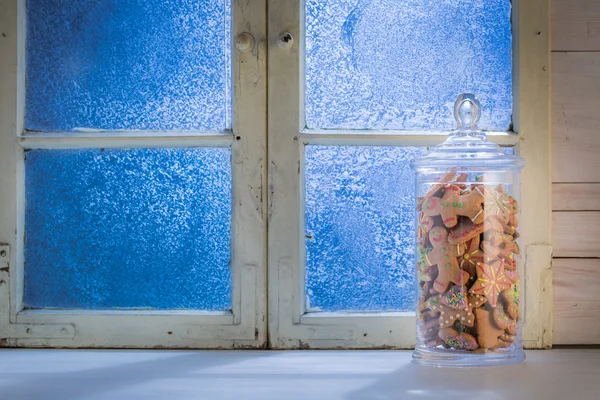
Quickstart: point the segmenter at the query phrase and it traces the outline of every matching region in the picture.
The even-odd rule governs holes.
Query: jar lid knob
[[[473,93],[463,93],[456,100],[454,108],[454,115],[457,122],[457,126],[459,130],[477,130],[477,124],[481,116],[481,103]]]

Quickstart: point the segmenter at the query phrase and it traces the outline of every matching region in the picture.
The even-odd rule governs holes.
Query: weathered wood
[[[553,231],[554,257],[571,257],[575,258],[600,257],[600,212],[591,211],[571,212],[558,211],[553,213]]]
[[[600,2],[597,0],[553,0],[552,9],[552,49],[556,51],[600,51]]]
[[[554,308],[555,312],[554,325],[554,344],[600,344],[600,297],[597,292],[600,285],[600,259],[555,259],[553,263],[554,277]]]
[[[600,184],[587,183],[561,184],[555,183],[552,187],[552,191],[553,211],[600,211]]]
[[[544,348],[552,345],[552,321],[551,248],[551,183],[550,85],[550,0],[516,1],[517,24],[513,24],[515,36],[518,40],[514,58],[514,85],[515,100],[514,125],[521,138],[519,150],[528,163],[522,174],[522,204],[527,213],[523,212],[522,223],[528,228],[523,231],[522,243],[524,252],[529,256],[526,262],[526,285],[531,296],[526,300],[525,317],[528,322],[523,331],[523,345],[528,348]]]
[[[552,103],[553,137],[553,182],[600,182],[600,118],[600,53],[553,53],[553,80]]]

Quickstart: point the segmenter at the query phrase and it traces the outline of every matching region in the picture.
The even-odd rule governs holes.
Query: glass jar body
[[[520,174],[517,168],[469,166],[417,167],[417,214],[416,241],[417,338],[413,359],[419,363],[436,365],[470,366],[516,363],[525,360],[521,338],[522,304],[519,300],[522,274],[519,219],[520,213]]]

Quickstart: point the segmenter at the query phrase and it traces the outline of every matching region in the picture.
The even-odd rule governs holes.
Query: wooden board
[[[554,303],[554,320],[553,345],[583,345],[600,344],[600,325],[599,323],[600,303],[583,303],[575,307],[565,304],[558,304]]]
[[[553,181],[562,183],[579,182],[600,182],[600,53],[553,53],[553,80],[552,103],[553,141],[553,163],[552,167]]]
[[[554,277],[554,344],[600,344],[600,290],[600,259],[555,259],[553,263]]]
[[[565,211],[553,212],[553,235],[554,257],[571,257],[575,258],[596,257],[600,257],[600,212],[594,211],[571,212]]]
[[[554,344],[600,344],[600,293],[598,289],[600,285],[600,259],[555,259],[553,263],[554,277],[554,308],[555,312],[554,325]]]
[[[600,2],[597,0],[553,0],[552,7],[552,49],[555,51],[596,51],[600,50]]]
[[[552,185],[552,195],[553,211],[596,211],[600,210],[600,183],[588,183],[560,184],[556,183]]]

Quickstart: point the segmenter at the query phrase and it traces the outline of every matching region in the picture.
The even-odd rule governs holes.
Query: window
[[[454,128],[452,107],[459,92],[476,91],[486,109],[480,124],[496,142],[525,156],[529,163],[523,186],[526,210],[531,213],[532,182],[526,181],[535,175],[548,183],[548,100],[532,105],[533,99],[548,92],[523,77],[535,75],[542,82],[548,75],[535,73],[548,61],[546,44],[523,56],[520,50],[539,45],[547,26],[547,8],[508,1],[448,1],[438,2],[377,0],[372,2],[315,0],[271,1],[272,12],[268,28],[287,43],[294,37],[294,46],[279,45],[269,53],[269,181],[271,186],[269,236],[269,288],[270,338],[272,346],[282,348],[342,348],[411,347],[415,333],[412,230],[414,214],[412,173],[408,161],[444,139],[443,133]],[[549,343],[541,320],[549,315],[544,306],[539,319],[540,302],[550,301],[541,282],[548,277],[549,255],[548,225],[549,203],[534,206],[542,224],[527,224],[535,233],[523,239],[527,249],[526,266],[525,346],[539,347]],[[540,136],[540,148],[534,149],[526,139]],[[547,238],[536,244],[535,236]]]
[[[257,40],[265,34],[264,15],[228,1],[134,1],[84,2],[27,0],[4,2],[2,27],[14,47],[3,45],[2,86],[2,104],[14,104],[2,116],[1,150],[3,185],[2,196],[1,224],[2,260],[10,267],[0,272],[3,285],[0,291],[0,336],[15,346],[120,347],[260,347],[266,342],[265,303],[265,173],[265,83],[264,44],[259,43],[249,52],[233,52],[232,31],[251,23]]]
[[[412,234],[413,186],[408,161],[442,139],[453,126],[451,107],[458,92],[476,91],[487,108],[481,124],[498,143],[525,156],[528,162],[523,178],[526,269],[525,346],[542,347],[551,344],[549,220],[548,0],[481,2],[279,0],[243,2],[221,1],[131,1],[91,2],[7,0],[2,3],[0,49],[0,338],[8,346],[227,348],[348,348],[411,347],[415,338]]]

